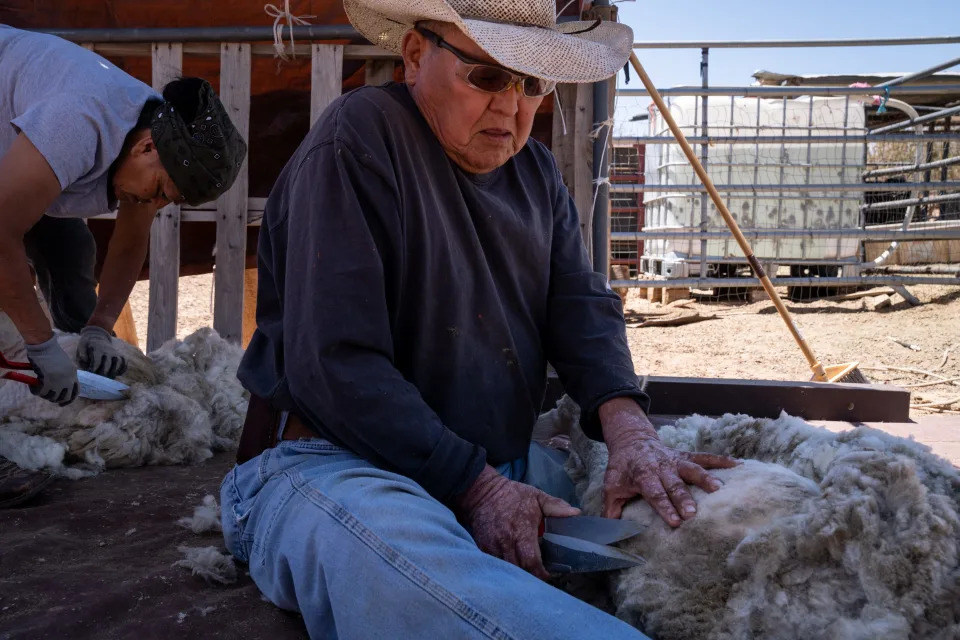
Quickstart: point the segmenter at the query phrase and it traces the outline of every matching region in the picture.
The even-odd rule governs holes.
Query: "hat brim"
[[[604,80],[612,76],[627,63],[632,49],[633,32],[627,25],[605,21],[591,29],[593,22],[563,22],[554,29],[463,18],[444,0],[413,2],[409,0],[344,0],[344,8],[353,26],[372,43],[395,53],[401,53],[403,36],[417,21],[434,20],[451,23],[500,64],[522,74],[562,83],[586,83]]]

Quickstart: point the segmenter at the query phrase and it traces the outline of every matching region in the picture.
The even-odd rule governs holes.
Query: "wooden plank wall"
[[[245,269],[246,225],[258,223],[263,209],[262,199],[248,199],[248,172],[246,162],[235,184],[215,204],[188,207],[183,213],[179,205],[171,205],[159,211],[151,232],[150,291],[147,348],[152,351],[177,334],[177,282],[179,266],[179,226],[183,219],[217,220],[217,238],[214,305],[214,328],[227,339],[246,346],[255,327],[256,271]],[[583,235],[589,251],[592,243],[592,140],[589,136],[592,125],[592,97],[590,85],[559,85],[558,89],[566,131],[556,108],[553,129],[553,148],[566,184],[577,204]],[[341,94],[343,59],[366,58],[365,83],[376,86],[393,80],[397,59],[374,47],[312,44],[309,48],[312,60],[310,122],[312,127],[328,105]],[[247,140],[249,132],[250,81],[251,55],[266,54],[247,43],[221,43],[220,47],[221,69],[221,97],[234,123]],[[184,45],[177,43],[153,43],[151,49],[153,64],[153,84],[158,90],[181,73]],[[210,55],[210,43],[188,44],[189,52]],[[122,45],[99,45],[97,50],[128,46]]]
[[[226,340],[239,344],[242,334],[244,295],[244,272],[245,268],[248,185],[248,161],[245,157],[239,174],[231,188],[217,200],[217,227],[216,256],[214,276],[214,329]],[[251,79],[251,48],[249,43],[221,43],[221,70],[220,97],[233,123],[237,128],[244,140],[249,140],[249,126]]]
[[[177,320],[177,297],[180,257],[180,204],[171,204],[158,211],[151,230],[150,251],[150,274],[147,349],[151,352],[169,339],[176,336]],[[182,43],[152,43],[152,85],[158,91],[182,73]]]
[[[322,113],[331,102],[341,95],[342,87],[342,75],[343,45],[332,45],[316,44],[311,47],[312,64],[311,73],[311,91],[310,122],[311,128]]]

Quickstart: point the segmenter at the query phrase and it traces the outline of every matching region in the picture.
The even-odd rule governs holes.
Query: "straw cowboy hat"
[[[626,64],[631,52],[633,33],[628,26],[613,22],[570,22],[557,24],[555,0],[343,0],[344,8],[352,25],[371,42],[387,50],[400,53],[404,34],[419,21],[434,20],[453,24],[500,64],[518,73],[557,82],[582,83],[599,81],[610,77]]]

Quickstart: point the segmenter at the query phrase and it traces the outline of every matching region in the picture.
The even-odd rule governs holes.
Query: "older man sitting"
[[[237,466],[226,476],[221,491],[225,540],[270,602],[302,614],[312,638],[638,638],[640,632],[549,585],[538,548],[538,527],[545,516],[574,516],[572,487],[554,453],[530,441],[544,393],[548,360],[555,367],[568,393],[581,405],[586,432],[607,442],[606,515],[618,518],[624,502],[641,494],[674,527],[697,511],[685,483],[713,490],[720,485],[704,469],[734,464],[726,458],[675,451],[662,445],[644,413],[648,403],[634,375],[619,299],[591,268],[581,239],[578,216],[548,149],[529,138],[535,111],[557,82],[590,82],[612,76],[628,58],[632,37],[629,28],[613,23],[556,24],[553,0],[345,0],[348,17],[369,40],[403,55],[405,83],[358,89],[328,107],[281,175],[268,201],[260,235],[258,327],[238,374],[252,396]]]

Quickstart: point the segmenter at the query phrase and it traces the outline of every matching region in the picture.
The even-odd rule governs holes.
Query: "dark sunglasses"
[[[416,31],[437,47],[451,52],[462,64],[458,66],[458,76],[473,88],[489,93],[501,93],[516,85],[520,85],[525,96],[533,98],[545,96],[555,89],[556,83],[531,76],[519,75],[504,67],[491,63],[484,62],[471,58],[445,41],[442,37],[432,31],[422,27],[415,27]]]

